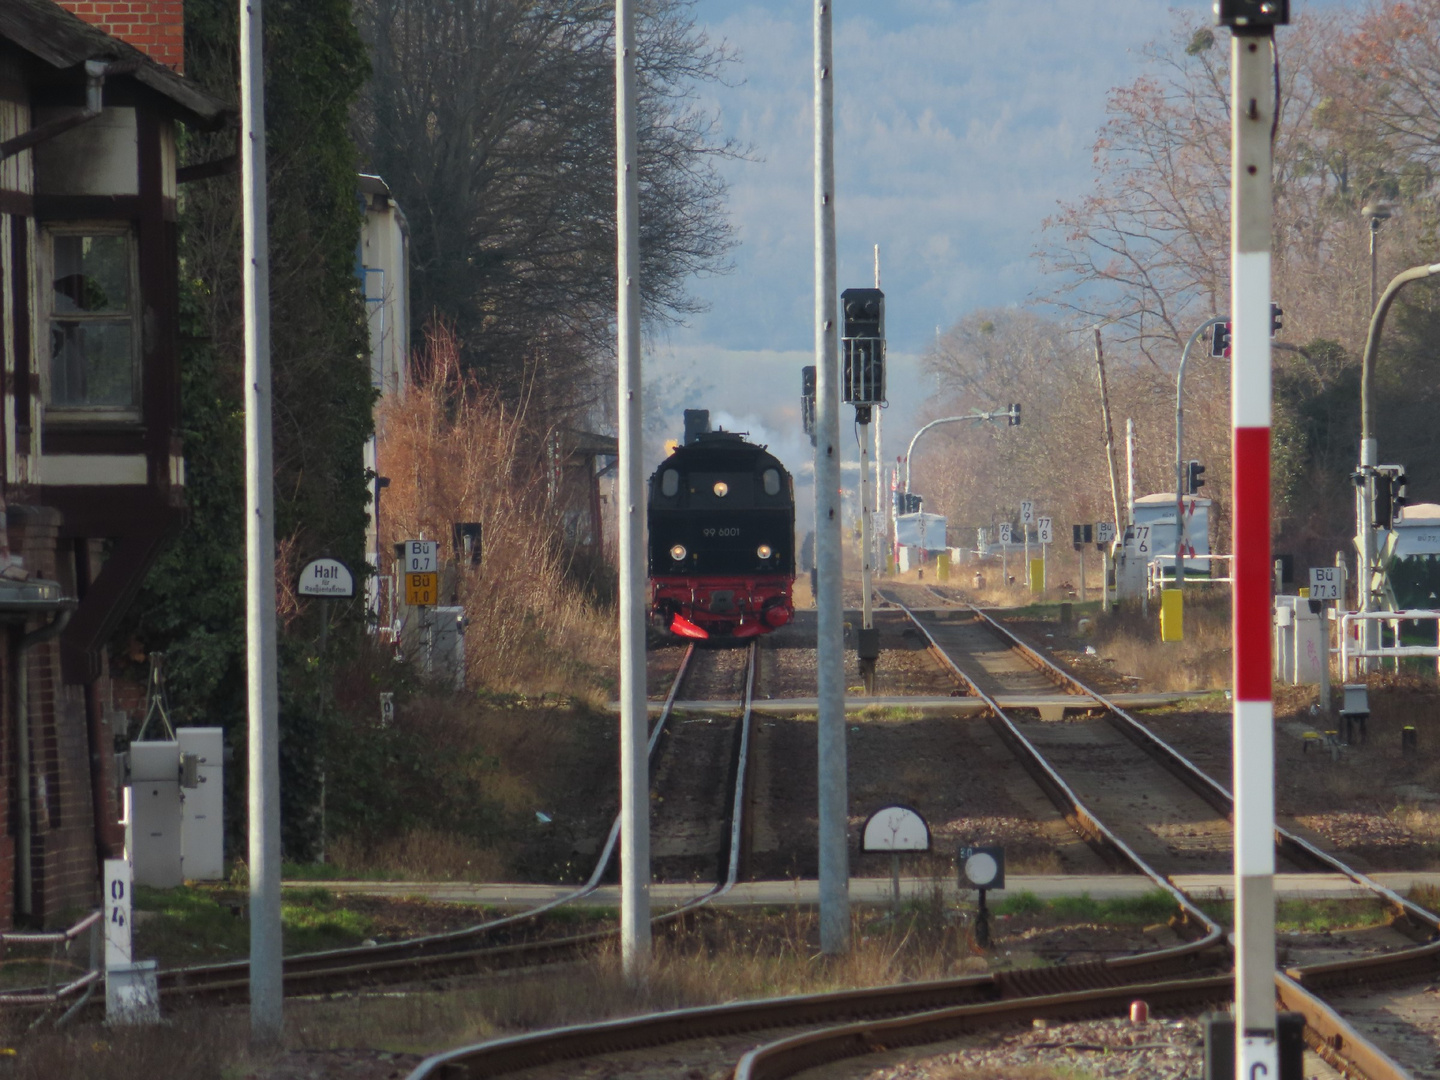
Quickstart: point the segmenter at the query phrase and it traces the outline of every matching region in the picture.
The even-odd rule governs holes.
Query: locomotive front
[[[787,624],[793,615],[792,587],[795,573],[793,480],[775,456],[731,432],[698,433],[663,462],[650,479],[648,514],[648,550],[652,616],[661,627],[676,635],[696,639],[753,637]]]

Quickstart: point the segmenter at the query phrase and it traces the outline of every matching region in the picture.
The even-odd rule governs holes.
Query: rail
[[[1178,556],[1161,554],[1153,557],[1147,564],[1147,591],[1152,597],[1164,589],[1175,586],[1174,568]],[[1211,570],[1202,575],[1189,573],[1188,566],[1193,563],[1224,563],[1233,561],[1233,555],[1223,554],[1193,554],[1182,557],[1187,568],[1184,578],[1185,584],[1233,584],[1233,576],[1216,576]],[[1169,576],[1165,572],[1167,564],[1170,569]]]
[[[481,969],[510,968],[546,961],[597,946],[614,937],[615,931],[608,929],[560,939],[520,944],[501,944],[493,940],[505,932],[531,922],[557,908],[581,900],[598,889],[618,847],[619,821],[617,815],[594,869],[583,885],[541,906],[458,930],[361,948],[292,955],[284,959],[285,993],[312,993],[355,982],[402,981],[422,975],[467,974]],[[758,654],[753,641],[748,649],[746,684],[738,752],[744,755],[736,772],[736,794],[732,805],[726,880],[690,902],[655,917],[656,924],[683,917],[730,891],[738,880],[742,851],[744,800],[754,687]],[[160,971],[159,978],[161,997],[201,994],[226,999],[242,997],[248,990],[248,963],[244,960]],[[647,744],[647,758],[653,759],[696,652],[693,644],[688,646]]]
[[[777,1080],[802,1069],[879,1050],[932,1041],[1006,1020],[1039,1017],[1114,1015],[1139,996],[1158,1009],[1230,1001],[1233,975],[1175,980],[1177,954],[1197,943],[1141,956],[1029,971],[996,973],[962,979],[693,1009],[529,1034],[458,1049],[425,1060],[411,1075],[410,1080],[492,1076],[523,1068],[590,1055],[773,1027],[832,1022],[847,1017],[865,1022],[792,1037],[753,1051],[736,1067],[736,1078]],[[1398,1080],[1406,1074],[1301,984],[1311,969],[1276,974],[1277,1001],[1305,1015],[1308,1041],[1332,1063],[1375,1080]],[[1346,876],[1369,887],[1433,929],[1440,926],[1435,916],[1345,867]],[[1036,664],[1120,713],[1114,706],[1015,638]],[[1403,954],[1431,973],[1440,969],[1439,944]],[[1210,799],[1229,801],[1226,788],[1189,766]],[[1310,854],[1321,866],[1340,864],[1296,837],[1296,854]],[[1360,979],[1390,977],[1373,966]],[[1123,974],[1131,976],[1118,984],[1110,981]],[[1168,966],[1155,959],[1168,952]],[[892,1021],[874,1018],[906,1014]],[[1153,745],[1167,745],[1152,735]]]
[[[1346,612],[1340,615],[1340,659],[1342,679],[1351,678],[1350,662],[1368,658],[1393,658],[1414,657],[1435,658],[1440,672],[1440,611],[1428,609],[1409,610]],[[1434,621],[1437,625],[1437,644],[1433,646],[1398,645],[1369,648],[1350,644],[1352,626],[1357,627],[1360,623],[1373,622],[1398,624],[1407,621]]]
[[[47,984],[43,989],[31,988],[0,992],[0,1006],[46,1006],[58,1004],[82,990],[93,987],[103,975],[100,969],[101,947],[100,936],[103,925],[103,910],[96,910],[83,917],[67,929],[55,931],[0,931],[0,946],[6,955],[12,946],[51,946],[50,966],[53,973],[62,947],[66,949],[87,930],[91,932],[91,944],[88,968],[84,973],[56,987]]]

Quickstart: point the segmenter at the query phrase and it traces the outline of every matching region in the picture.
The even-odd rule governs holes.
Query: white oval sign
[[[340,561],[329,558],[321,558],[311,562],[303,568],[299,576],[298,590],[301,595],[350,598],[354,595],[353,577],[349,569]]]
[[[890,851],[930,851],[930,837],[928,825],[918,812],[908,807],[897,805],[883,808],[872,815],[866,822],[863,833],[862,850],[867,852]]]

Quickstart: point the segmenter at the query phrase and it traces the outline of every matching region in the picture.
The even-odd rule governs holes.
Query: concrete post
[[[832,10],[826,0],[816,0],[814,10],[815,228],[816,478],[816,505],[818,753],[819,883],[821,948],[828,956],[846,953],[851,945],[848,882],[848,793],[844,704],[843,571],[839,421],[839,390],[834,192]]]

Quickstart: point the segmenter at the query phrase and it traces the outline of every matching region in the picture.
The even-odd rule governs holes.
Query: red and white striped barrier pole
[[[1234,590],[1233,595],[1233,743],[1236,994],[1236,1077],[1279,1076],[1274,982],[1274,808],[1271,625],[1272,614],[1270,452],[1271,396],[1270,329],[1272,127],[1276,106],[1273,25],[1258,26],[1232,21],[1232,151],[1231,260]]]

